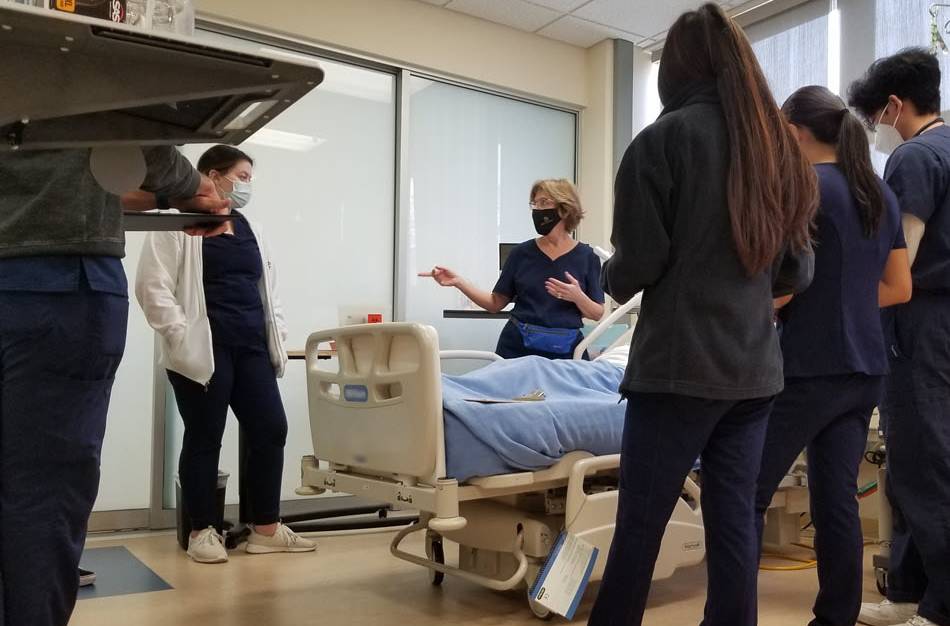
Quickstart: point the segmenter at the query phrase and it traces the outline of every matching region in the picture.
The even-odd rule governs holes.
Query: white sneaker
[[[879,603],[862,603],[858,622],[870,626],[923,626],[909,621],[916,618],[917,605],[913,603],[896,603],[886,599]]]
[[[897,626],[937,626],[937,624],[927,619],[915,614],[908,621],[903,624]]]
[[[259,554],[285,552],[310,552],[316,549],[315,543],[298,535],[282,523],[278,525],[274,535],[269,536],[258,533],[253,527],[247,541],[246,552],[254,554]]]
[[[214,527],[209,527],[199,532],[197,536],[190,537],[187,552],[188,556],[198,563],[205,563],[210,564],[228,562],[228,555],[222,538],[216,531]]]

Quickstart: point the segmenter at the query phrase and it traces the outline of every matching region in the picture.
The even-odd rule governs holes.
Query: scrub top
[[[889,158],[885,171],[885,180],[899,199],[900,210],[918,217],[927,225],[912,268],[914,290],[936,293],[950,294],[950,192],[950,127],[940,126],[909,140],[898,147]]]
[[[816,166],[820,192],[815,251],[815,270],[812,285],[779,312],[785,377],[808,377],[853,374],[857,373],[874,376],[885,375],[888,370],[888,360],[878,304],[879,282],[891,250],[906,247],[900,220],[900,211],[895,194],[881,181],[886,207],[876,234],[869,238],[865,237],[857,206],[844,174],[837,164],[820,164]]]
[[[203,239],[203,280],[207,311],[214,343],[233,346],[259,346],[266,343],[264,310],[259,286],[263,273],[262,257],[257,241],[246,219],[235,211],[236,218],[232,222],[235,234]]]
[[[510,316],[519,322],[551,328],[576,329],[583,327],[581,312],[573,302],[558,299],[547,292],[544,284],[549,277],[569,283],[565,273],[570,273],[579,283],[582,290],[592,301],[603,304],[604,294],[600,282],[601,261],[588,244],[578,243],[572,250],[552,261],[538,246],[534,239],[519,244],[511,252],[492,292],[512,298],[515,305]]]

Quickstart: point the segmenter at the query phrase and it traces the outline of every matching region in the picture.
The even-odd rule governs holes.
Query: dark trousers
[[[252,522],[259,525],[271,524],[278,521],[284,446],[287,434],[287,422],[274,371],[266,346],[244,347],[225,346],[214,344],[215,372],[207,388],[174,372],[168,373],[185,427],[183,445],[179,461],[179,474],[184,500],[191,517],[192,529],[199,530],[212,526],[215,520],[216,488],[219,455],[229,407],[233,409],[243,431],[247,445],[246,475],[243,479],[250,501]]]
[[[863,536],[856,497],[858,471],[866,446],[870,417],[881,396],[883,378],[856,374],[840,376],[786,379],[785,389],[776,399],[769,421],[756,495],[756,518],[760,546],[765,518],[765,513],[778,486],[801,451],[807,448],[810,506],[816,532],[815,547],[818,563],[819,591],[813,609],[815,617],[809,626],[854,626],[860,610],[863,580]]]
[[[894,536],[888,573],[888,599],[897,602],[919,602],[918,614],[941,626],[950,626],[950,297],[915,292],[912,301],[889,311],[893,330],[891,352],[891,372],[886,381],[882,413],[886,420],[887,459],[888,469],[887,495],[894,510]]]
[[[126,297],[91,291],[85,286],[79,292],[53,293],[0,291],[0,584],[2,588],[2,623],[6,626],[65,626],[74,608],[78,586],[78,567],[85,540],[88,519],[98,492],[100,457],[112,384],[125,347],[128,304]]]
[[[685,477],[701,454],[702,497],[701,502],[706,533],[708,590],[704,626],[755,626],[757,614],[756,593],[757,548],[753,497],[772,398],[742,401],[719,401],[669,394],[629,394],[622,449],[617,523],[602,585],[588,624],[596,626],[639,626],[642,622],[653,571],[667,523],[682,491]]]

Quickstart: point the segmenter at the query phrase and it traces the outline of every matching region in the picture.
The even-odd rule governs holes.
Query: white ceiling
[[[707,0],[418,0],[431,4],[586,48],[609,38],[625,39],[643,47],[649,47],[662,40],[667,30],[682,12],[696,8]],[[748,4],[749,0],[719,0],[719,4],[729,10]]]

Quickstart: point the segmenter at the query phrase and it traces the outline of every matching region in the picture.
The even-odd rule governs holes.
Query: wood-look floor
[[[201,565],[191,562],[178,548],[173,535],[164,533],[130,537],[92,537],[90,547],[123,545],[173,586],[174,590],[80,601],[71,623],[75,626],[274,626],[313,624],[339,626],[362,625],[422,626],[452,624],[537,626],[540,622],[528,611],[523,593],[495,593],[447,576],[442,588],[430,587],[425,570],[391,557],[388,550],[391,533],[318,537],[319,548],[316,554],[247,555],[242,551],[232,552],[231,562],[221,565]],[[763,626],[806,626],[816,589],[816,571],[761,572],[759,623]],[[700,622],[705,595],[705,572],[703,566],[677,572],[671,579],[654,583],[645,625],[653,626],[691,626]],[[878,601],[870,566],[873,545],[866,552],[865,599]],[[573,624],[585,624],[596,589],[590,588]],[[421,540],[405,544],[421,552]]]

